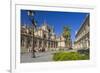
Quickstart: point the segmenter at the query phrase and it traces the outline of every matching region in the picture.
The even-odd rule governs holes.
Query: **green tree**
[[[64,37],[66,41],[65,40],[66,46],[67,48],[71,48],[71,34],[70,30],[71,32],[70,27],[66,26],[64,26],[63,33],[63,37]]]

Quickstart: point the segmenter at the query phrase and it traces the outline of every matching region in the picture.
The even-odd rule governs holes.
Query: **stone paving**
[[[34,62],[48,62],[48,61],[53,61],[52,58],[53,57],[53,53],[57,52],[57,51],[48,51],[48,52],[37,52],[35,54],[36,55],[36,58],[32,58],[32,53],[23,53],[23,54],[21,54],[21,63],[30,63],[33,62],[34,63]],[[64,50],[68,52],[72,52],[77,50]],[[58,52],[59,52],[59,51]]]
[[[27,53],[21,54],[21,63],[25,63],[38,62],[43,62],[54,61],[52,60],[53,52],[37,52],[36,54],[35,52],[36,58],[32,58],[32,53]]]

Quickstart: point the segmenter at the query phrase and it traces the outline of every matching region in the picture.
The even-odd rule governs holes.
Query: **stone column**
[[[51,41],[49,41],[49,46],[51,49]]]
[[[49,48],[51,48],[51,43],[50,42],[52,41],[49,41]]]
[[[42,39],[42,51],[44,48],[44,39]]]
[[[42,49],[42,40],[40,38],[39,43],[39,49]]]
[[[27,37],[25,37],[24,41],[25,39],[24,44],[24,48],[27,48]]]
[[[79,41],[79,49],[81,49],[81,41]]]
[[[88,48],[90,48],[90,39],[88,37]]]
[[[41,42],[43,48],[44,44],[44,41],[43,40]]]
[[[21,40],[21,47],[25,46],[24,45],[24,37],[22,35]]]
[[[33,45],[33,40],[31,36],[31,48]]]
[[[53,46],[52,42],[53,43],[51,40],[51,49]]]
[[[48,47],[48,43],[49,45],[48,39],[46,45],[47,43],[47,48],[46,46],[47,50],[49,50]]]
[[[84,42],[86,40],[82,39],[81,42],[81,49],[83,49],[85,47]]]
[[[39,51],[39,45],[40,47],[39,43],[39,39],[37,39],[37,51]]]
[[[89,40],[87,36],[87,40],[86,38],[87,42],[85,43],[87,44],[87,48],[89,48]]]
[[[55,43],[53,40],[53,48],[56,46],[54,45]]]

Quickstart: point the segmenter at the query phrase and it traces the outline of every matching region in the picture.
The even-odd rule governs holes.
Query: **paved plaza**
[[[39,62],[46,62],[53,61],[53,59],[52,58],[54,53],[58,52],[60,51],[48,51],[46,52],[37,52],[35,53],[36,57],[37,58],[32,58],[32,53],[25,53],[21,54],[21,63],[26,63]],[[64,51],[71,52],[75,52],[77,50],[66,50]]]
[[[32,53],[27,53],[21,54],[21,63],[25,63],[38,62],[44,62],[53,61],[52,58],[54,52],[37,52],[35,53],[36,57],[37,58],[32,58]]]

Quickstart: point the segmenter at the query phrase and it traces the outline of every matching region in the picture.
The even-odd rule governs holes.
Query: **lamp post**
[[[33,41],[31,42],[33,42],[32,47],[32,58],[35,58],[36,57],[35,53],[35,49],[34,40],[34,30],[36,26],[34,18],[34,11],[30,10],[28,10],[28,14],[30,21],[31,21],[33,30],[32,33],[33,36],[32,37]]]

